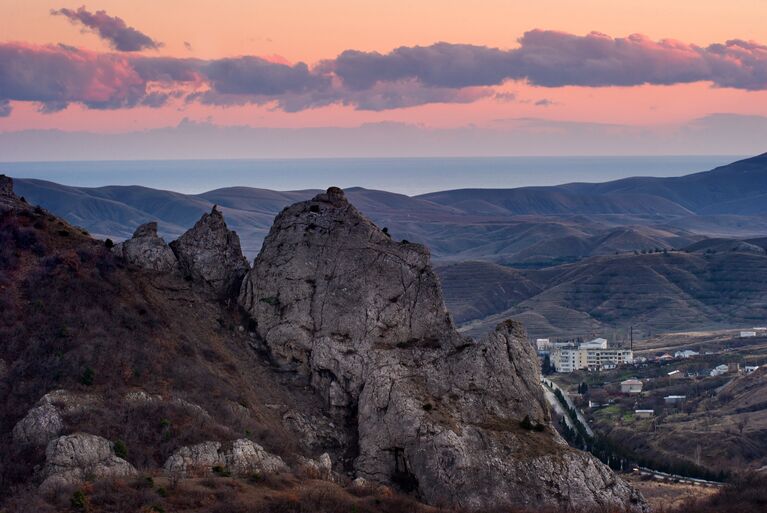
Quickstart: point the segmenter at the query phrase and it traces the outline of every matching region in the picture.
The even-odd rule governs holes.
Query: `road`
[[[594,433],[585,418],[581,412],[575,405],[572,401],[567,393],[563,390],[555,383],[551,380],[542,377],[542,381],[549,387],[554,390],[559,390],[570,408],[575,412],[578,418],[579,423],[582,425],[586,432],[590,437],[594,437]]]

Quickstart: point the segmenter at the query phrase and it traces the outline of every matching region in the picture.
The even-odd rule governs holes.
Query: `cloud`
[[[551,88],[567,86],[600,87],[651,84],[666,85],[706,81],[716,86],[752,90],[767,90],[767,46],[739,39],[703,47],[671,40],[654,41],[638,34],[619,39],[595,32],[582,36],[552,31],[535,30],[525,33],[515,49],[502,49],[471,45],[440,43],[426,47],[400,47],[386,54],[346,50],[336,58],[310,66],[303,62],[291,63],[282,58],[246,56],[210,60],[94,52],[63,45],[34,46],[21,43],[0,43],[0,114],[9,115],[9,101],[39,102],[41,112],[55,112],[74,102],[95,109],[129,108],[139,106],[160,107],[175,99],[221,106],[259,104],[291,112],[338,104],[361,110],[383,111],[433,103],[471,103],[488,97],[500,101],[514,101],[514,95],[496,89],[507,81],[526,81],[532,85]],[[551,104],[544,100],[535,103],[541,106]]]
[[[457,88],[463,87],[496,85],[508,78],[511,63],[509,53],[498,49],[472,45],[452,44],[442,42],[426,47],[400,47],[385,55],[377,52],[362,52],[354,50],[348,50],[342,53],[333,61],[326,61],[322,67],[335,73],[350,89],[361,90],[369,88],[379,81],[390,82],[408,79],[416,79],[425,86]]]
[[[9,117],[12,111],[12,108],[9,101],[7,100],[0,100],[0,117]]]
[[[110,16],[103,10],[92,13],[83,6],[76,10],[64,8],[51,11],[51,14],[64,16],[74,23],[79,23],[95,32],[116,50],[124,52],[133,52],[148,49],[158,49],[161,44],[133,27],[129,27],[122,18]]]
[[[132,107],[140,103],[147,92],[146,81],[139,74],[128,59],[118,54],[105,54],[76,49],[65,46],[34,46],[17,43],[0,44],[0,101],[29,101],[41,103],[43,112],[59,111],[71,102],[77,102],[91,108],[100,109]]]
[[[304,62],[293,65],[270,61],[257,57],[240,57],[215,60],[210,62],[204,66],[203,72],[216,92],[223,94],[264,96],[265,95],[273,96],[290,93],[322,90],[330,85],[329,77],[312,73]]]
[[[400,47],[387,54],[349,50],[342,53],[334,60],[323,63],[321,67],[333,71],[349,88],[357,90],[369,88],[375,83],[414,79],[425,85],[457,88],[469,86],[495,86],[509,80],[525,80],[534,85],[549,87],[574,86],[600,87],[605,86],[633,86],[645,84],[666,85],[710,80],[716,86],[755,90],[767,89],[767,47],[753,42],[735,40],[703,47],[668,39],[659,41],[637,34],[622,38],[615,38],[596,32],[581,36],[556,31],[532,30],[519,39],[520,47],[508,50],[471,45],[440,43],[427,47]]]

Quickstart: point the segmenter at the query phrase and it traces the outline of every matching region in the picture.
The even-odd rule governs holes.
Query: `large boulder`
[[[178,260],[182,273],[194,280],[207,283],[219,297],[236,297],[243,277],[249,269],[249,265],[242,252],[238,235],[227,227],[223,215],[215,205],[211,212],[204,214],[196,224],[170,245]]]
[[[172,250],[157,233],[157,222],[149,222],[138,227],[133,234],[132,238],[114,246],[113,251],[131,264],[144,269],[161,272],[168,272],[177,268],[178,263]]]
[[[44,395],[13,428],[12,435],[15,443],[26,445],[44,445],[61,433],[64,428],[64,420],[63,415],[79,412],[95,403],[98,399],[91,394],[85,394],[59,389],[50,392]]]
[[[39,488],[45,493],[51,492],[63,487],[76,485],[88,479],[126,478],[137,475],[137,471],[131,464],[115,455],[113,443],[99,436],[83,433],[77,433],[71,435],[63,436],[50,441],[46,448],[46,460],[42,474],[44,479]]]
[[[366,479],[417,491],[426,501],[477,510],[509,505],[584,508],[625,507],[640,511],[647,507],[641,496],[592,456],[569,448],[553,429],[541,387],[538,360],[520,324],[505,321],[485,339],[475,342],[458,334],[445,308],[437,277],[430,266],[428,249],[420,245],[393,240],[349,204],[341,190],[333,188],[309,201],[290,206],[278,215],[251,270],[244,281],[239,303],[255,320],[256,330],[276,364],[307,377],[324,398],[328,410],[357,428],[359,450],[354,465],[357,474]]]
[[[183,477],[204,475],[211,474],[217,467],[234,475],[246,475],[254,473],[273,473],[287,470],[287,467],[281,458],[268,452],[261,446],[247,439],[241,439],[231,442],[224,442],[210,441],[190,446],[182,447],[169,457],[163,468],[169,475]]]
[[[64,421],[58,408],[50,403],[45,403],[34,407],[14,426],[12,433],[14,443],[26,445],[44,445],[60,434],[64,427]]]

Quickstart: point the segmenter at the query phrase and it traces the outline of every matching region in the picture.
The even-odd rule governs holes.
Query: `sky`
[[[767,106],[767,0],[706,1],[668,0],[457,1],[451,0],[282,1],[226,0],[105,0],[83,4],[43,0],[0,0],[0,147],[19,140],[31,149],[45,130],[71,131],[71,155],[63,148],[55,158],[88,158],[86,143],[96,134],[108,134],[115,148],[140,134],[171,130],[180,139],[190,124],[216,128],[204,142],[206,156],[226,158],[228,128],[281,130],[298,146],[305,140],[292,134],[321,131],[335,149],[331,156],[358,155],[359,151],[343,149],[343,130],[375,126],[402,127],[401,137],[367,145],[366,156],[420,153],[408,143],[414,131],[431,140],[423,155],[616,154],[762,153]],[[490,139],[497,143],[477,146],[454,135],[469,131],[475,140]],[[320,156],[297,147],[293,155],[288,144],[277,156]],[[30,160],[39,153],[32,149],[14,153],[13,159]],[[560,142],[563,134],[577,134],[578,147]],[[276,156],[256,148],[245,157]],[[134,158],[154,156],[148,147]]]

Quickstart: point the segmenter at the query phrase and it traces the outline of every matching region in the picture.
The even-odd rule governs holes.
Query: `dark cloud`
[[[111,47],[118,51],[131,52],[159,48],[161,44],[133,27],[129,27],[121,18],[108,15],[105,10],[90,12],[83,6],[76,10],[64,8],[51,11],[51,14],[65,16],[74,23],[78,23],[94,31],[103,39],[109,43]]]
[[[42,112],[55,112],[74,102],[95,109],[129,108],[136,106],[160,107],[175,99],[217,105],[265,104],[290,112],[336,104],[347,105],[355,109],[380,111],[433,103],[467,103],[490,97],[500,101],[514,101],[514,95],[492,89],[509,80],[524,80],[534,85],[549,87],[574,86],[632,86],[644,84],[673,84],[706,81],[716,86],[754,90],[767,90],[767,46],[738,39],[704,47],[669,40],[653,41],[639,34],[619,39],[596,33],[580,36],[559,32],[534,30],[523,35],[517,48],[507,50],[469,45],[440,43],[427,47],[398,48],[389,53],[345,51],[336,58],[311,67],[304,63],[291,64],[253,56],[208,60],[93,52],[62,45],[37,46],[18,43],[0,43],[0,114],[8,116],[11,101],[39,102]],[[550,104],[546,99],[535,103],[541,106]]]
[[[328,87],[330,83],[329,77],[311,72],[306,64],[299,63],[292,66],[280,63],[274,63],[258,57],[241,57],[213,60],[203,67],[203,72],[209,81],[212,89],[221,94],[250,95],[258,96],[321,90]]]
[[[0,117],[9,117],[12,111],[12,108],[10,104],[10,101],[6,100],[0,100]]]
[[[618,39],[595,32],[582,36],[554,31],[533,30],[524,34],[518,48],[508,50],[468,45],[440,43],[427,47],[398,48],[387,54],[373,52],[345,51],[334,60],[323,62],[322,67],[332,71],[352,90],[368,89],[375,83],[414,79],[427,86],[459,88],[469,86],[494,86],[509,80],[526,80],[532,84],[549,87],[574,86],[632,86],[644,84],[666,85],[710,80],[716,86],[755,90],[767,89],[767,47],[753,42],[733,40],[703,48],[673,40],[654,41],[640,34]]]
[[[377,52],[363,52],[348,50],[342,53],[334,60],[324,62],[323,68],[333,71],[349,88],[359,90],[369,88],[379,81],[390,82],[408,79],[416,79],[426,86],[456,88],[475,86],[485,86],[497,84],[508,78],[511,62],[510,54],[501,50],[480,46],[443,43],[438,43],[428,47],[400,47],[385,55]]]
[[[146,94],[146,81],[136,71],[129,60],[119,55],[95,53],[64,46],[32,46],[16,43],[0,44],[0,100],[40,102],[45,113],[63,109],[68,103],[75,102],[97,109],[132,107],[138,104]]]

